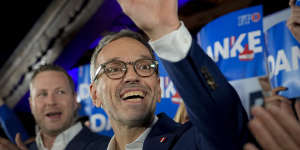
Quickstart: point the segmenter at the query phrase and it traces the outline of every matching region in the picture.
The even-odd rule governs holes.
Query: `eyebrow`
[[[105,64],[104,63],[117,60],[120,60],[121,57],[114,57],[112,58],[107,60],[106,62],[102,63],[101,64]],[[155,59],[151,57],[153,56],[144,55],[141,55],[141,58],[150,59]],[[97,66],[99,67],[100,64],[99,64]],[[140,59],[140,58],[139,57],[139,59]]]

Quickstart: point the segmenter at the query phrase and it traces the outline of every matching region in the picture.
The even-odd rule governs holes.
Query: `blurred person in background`
[[[79,105],[76,100],[76,94],[74,84],[72,79],[64,69],[58,66],[48,64],[50,65],[43,65],[36,70],[35,71],[30,82],[30,97],[29,101],[31,110],[34,117],[39,128],[35,141],[29,147],[30,150],[80,150],[87,150],[106,149],[109,139],[108,137],[99,135],[91,131],[86,127],[82,125],[80,121],[77,123],[77,110]],[[25,145],[19,141],[16,146],[6,141],[0,141],[0,147],[9,150],[17,149],[18,148],[23,150],[27,149]]]

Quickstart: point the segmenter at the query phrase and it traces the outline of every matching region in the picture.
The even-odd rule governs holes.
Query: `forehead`
[[[40,72],[34,79],[32,83],[33,88],[38,89],[48,89],[62,87],[68,87],[69,85],[68,79],[66,75],[62,72],[58,71],[43,71],[45,72]]]
[[[125,61],[134,61],[140,58],[147,57],[152,58],[148,48],[140,42],[132,38],[126,37],[122,37],[122,38],[115,40],[103,47],[103,48],[97,57],[97,64],[101,64],[108,61],[113,59],[117,59]]]

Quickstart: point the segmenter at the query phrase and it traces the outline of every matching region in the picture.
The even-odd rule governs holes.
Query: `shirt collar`
[[[80,122],[77,123],[73,125],[69,128],[58,135],[55,140],[51,149],[60,150],[64,150],[65,148],[69,143],[80,131],[83,128]],[[36,137],[36,143],[39,150],[47,150],[49,149],[45,148],[41,137],[41,133],[39,131]]]
[[[134,141],[128,144],[126,144],[125,150],[141,150],[143,148],[143,144],[146,138],[150,132],[152,128],[156,123],[158,121],[158,117],[156,116],[155,116],[151,124],[138,138]],[[115,136],[113,136],[110,141],[108,145],[107,150],[116,150],[116,145]]]

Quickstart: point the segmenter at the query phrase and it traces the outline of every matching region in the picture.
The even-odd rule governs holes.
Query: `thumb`
[[[16,141],[17,147],[21,150],[27,150],[27,148],[23,142],[21,138],[21,137],[20,133],[17,133],[15,139],[15,143]]]

